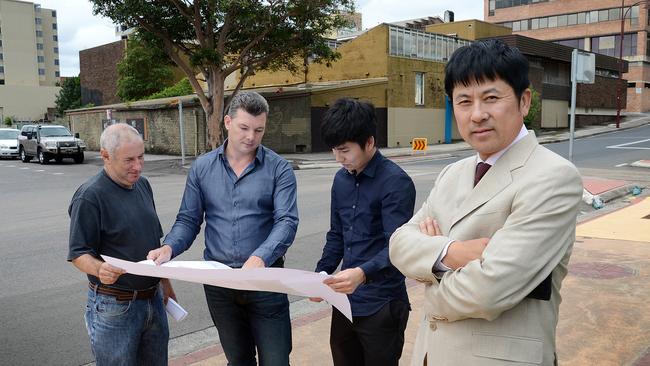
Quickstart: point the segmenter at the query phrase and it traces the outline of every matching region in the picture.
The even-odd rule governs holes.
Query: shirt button
[[[356,183],[356,187],[359,187],[359,183]]]
[[[352,208],[355,209],[356,207],[356,205],[353,205]]]
[[[235,202],[232,204],[236,207],[237,206],[237,202]]]

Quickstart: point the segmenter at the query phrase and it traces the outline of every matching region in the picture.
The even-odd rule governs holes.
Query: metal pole
[[[576,98],[577,82],[576,77],[576,73],[578,54],[578,50],[574,49],[572,53],[571,70],[571,80],[572,84],[571,93],[571,99],[570,122],[570,128],[569,151],[569,161],[572,161],[573,153],[574,132],[575,128],[575,118]]]
[[[616,127],[619,128],[620,124],[621,105],[622,91],[622,84],[623,62],[623,48],[624,28],[626,12],[624,10],[624,4],[625,0],[622,0],[621,7],[621,23],[619,55],[619,71],[617,87],[617,93],[616,97],[617,101]]]
[[[179,116],[180,139],[181,146],[182,166],[186,165],[185,164],[185,147],[184,134],[183,113],[183,106],[182,101],[180,98],[179,100],[178,106]]]

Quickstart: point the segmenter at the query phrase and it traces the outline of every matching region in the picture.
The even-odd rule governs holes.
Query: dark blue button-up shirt
[[[198,158],[189,171],[182,201],[175,223],[163,242],[171,246],[174,257],[188,249],[200,231],[203,220],[206,222],[204,259],[218,261],[233,267],[241,267],[251,255],[260,257],[268,267],[285,254],[295,237],[298,223],[298,214],[296,196],[296,179],[290,164],[271,150],[260,145],[252,162],[238,178],[227,161],[224,149],[228,140],[221,147]]]
[[[393,232],[412,217],[415,203],[415,188],[411,179],[401,168],[377,151],[363,171],[357,175],[352,174],[343,168],[336,173],[331,191],[331,227],[327,235],[322,257],[316,266],[316,272],[325,271],[331,275],[342,261],[341,270],[359,267],[365,272],[366,282],[358,287],[353,294],[349,295],[353,316],[365,316],[373,314],[389,301],[397,299],[408,303],[404,277],[389,261],[388,247],[389,239]]]

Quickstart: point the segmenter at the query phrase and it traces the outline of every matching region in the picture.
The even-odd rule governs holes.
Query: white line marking
[[[34,170],[37,172],[42,172],[45,170]]]
[[[627,143],[607,146],[606,148],[617,149],[637,149],[650,150],[650,147],[627,147],[628,145],[632,145],[650,141],[650,139],[645,139],[643,140],[635,141]]]
[[[31,168],[27,167],[23,167],[18,169],[22,170],[28,170]]]
[[[51,173],[54,175],[62,175],[65,173],[56,172],[58,173]]]
[[[12,168],[16,166],[14,165],[7,165],[6,167]]]
[[[620,164],[614,166],[616,167],[623,167],[628,165],[627,163],[624,163]]]

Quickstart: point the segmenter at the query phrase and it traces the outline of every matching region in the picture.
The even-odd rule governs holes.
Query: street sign
[[[572,83],[571,94],[570,121],[569,156],[569,160],[572,161],[575,124],[576,97],[577,83],[593,84],[595,81],[595,54],[583,51],[573,48],[571,62],[571,79]]]
[[[412,150],[415,151],[422,151],[426,150],[428,144],[427,142],[427,138],[413,138],[412,143]]]

